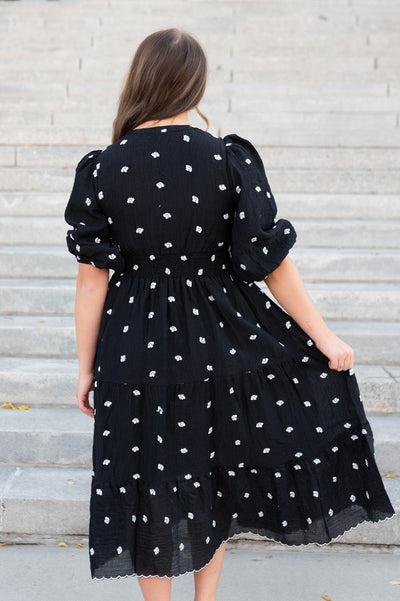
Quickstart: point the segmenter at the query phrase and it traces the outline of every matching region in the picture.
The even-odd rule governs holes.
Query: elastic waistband
[[[159,253],[137,254],[124,254],[125,262],[125,266],[124,273],[129,273],[138,277],[164,276],[168,277],[190,276],[194,277],[199,276],[216,275],[226,273],[232,273],[232,268],[231,257],[228,249],[217,249],[213,251],[203,252],[177,253]]]

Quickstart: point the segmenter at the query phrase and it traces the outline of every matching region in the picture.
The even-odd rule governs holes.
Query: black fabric
[[[111,578],[135,575],[172,577],[205,567],[223,541],[241,532],[253,532],[286,545],[325,544],[363,521],[379,521],[395,515],[374,459],[373,434],[363,406],[354,370],[339,372],[328,367],[328,361],[302,329],[257,284],[279,265],[296,241],[294,225],[284,219],[276,220],[276,206],[259,153],[249,141],[235,134],[217,137],[189,124],[136,129],[102,151],[94,150],[80,160],[64,218],[74,227],[67,234],[68,248],[79,261],[112,270],[100,328],[95,365],[93,463],[89,529],[90,565],[92,578]]]

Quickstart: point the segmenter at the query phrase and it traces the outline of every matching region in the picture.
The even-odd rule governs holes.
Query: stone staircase
[[[299,240],[291,252],[315,303],[330,327],[355,349],[355,370],[375,438],[376,458],[387,490],[398,516],[379,525],[366,523],[346,533],[339,542],[400,545],[400,177],[400,74],[398,70],[400,5],[394,0],[352,0],[261,3],[248,0],[176,2],[172,1],[80,0],[65,2],[0,2],[0,49],[6,59],[1,67],[0,118],[0,401],[30,407],[29,411],[0,407],[0,540],[19,541],[78,538],[87,536],[93,421],[78,410],[74,399],[77,371],[73,316],[76,261],[66,251],[63,212],[72,185],[76,163],[87,151],[110,144],[111,125],[123,76],[137,44],[151,31],[177,25],[194,33],[206,48],[210,66],[208,89],[200,107],[210,120],[212,133],[219,135],[235,132],[252,141],[260,151],[281,215],[294,221]],[[193,112],[191,123],[203,128],[203,122]]]

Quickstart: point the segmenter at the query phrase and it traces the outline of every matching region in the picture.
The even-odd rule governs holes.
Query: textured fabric
[[[328,367],[328,358],[317,349],[313,340],[257,284],[279,265],[296,241],[294,225],[284,219],[276,220],[276,206],[259,153],[249,141],[235,134],[219,137],[187,124],[136,129],[102,151],[94,150],[80,160],[64,218],[74,227],[67,234],[68,248],[79,261],[115,270],[110,279],[99,334],[95,364],[93,464],[90,506],[89,547],[92,578],[109,578],[133,575],[172,577],[204,567],[224,541],[240,532],[253,532],[286,545],[325,544],[363,521],[379,521],[395,515],[375,462],[372,431],[365,414],[354,370],[339,372]]]

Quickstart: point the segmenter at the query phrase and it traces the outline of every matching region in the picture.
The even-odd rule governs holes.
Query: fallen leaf
[[[13,545],[17,543],[7,541],[5,542],[0,543],[0,546]]]
[[[266,558],[272,558],[273,556],[274,555],[270,555],[266,556]]]
[[[69,480],[67,481],[66,482],[66,483],[71,484],[75,484],[75,481]]]
[[[400,581],[390,581],[389,583],[393,585],[400,585]]]
[[[45,320],[39,320],[39,323],[44,323]]]
[[[396,478],[396,475],[392,474],[386,474],[386,477],[391,478]]]
[[[64,542],[60,542],[59,544],[58,542],[58,546],[67,547],[69,546]]]
[[[77,547],[79,548],[83,548],[83,545],[81,543],[77,543]]]
[[[325,600],[326,601],[332,601],[331,597],[328,595],[321,595],[321,598]]]
[[[14,406],[12,403],[8,402],[4,402],[3,405],[4,408],[8,408],[13,410],[22,409],[20,410],[25,410],[30,409],[30,407],[26,405],[22,405]]]

